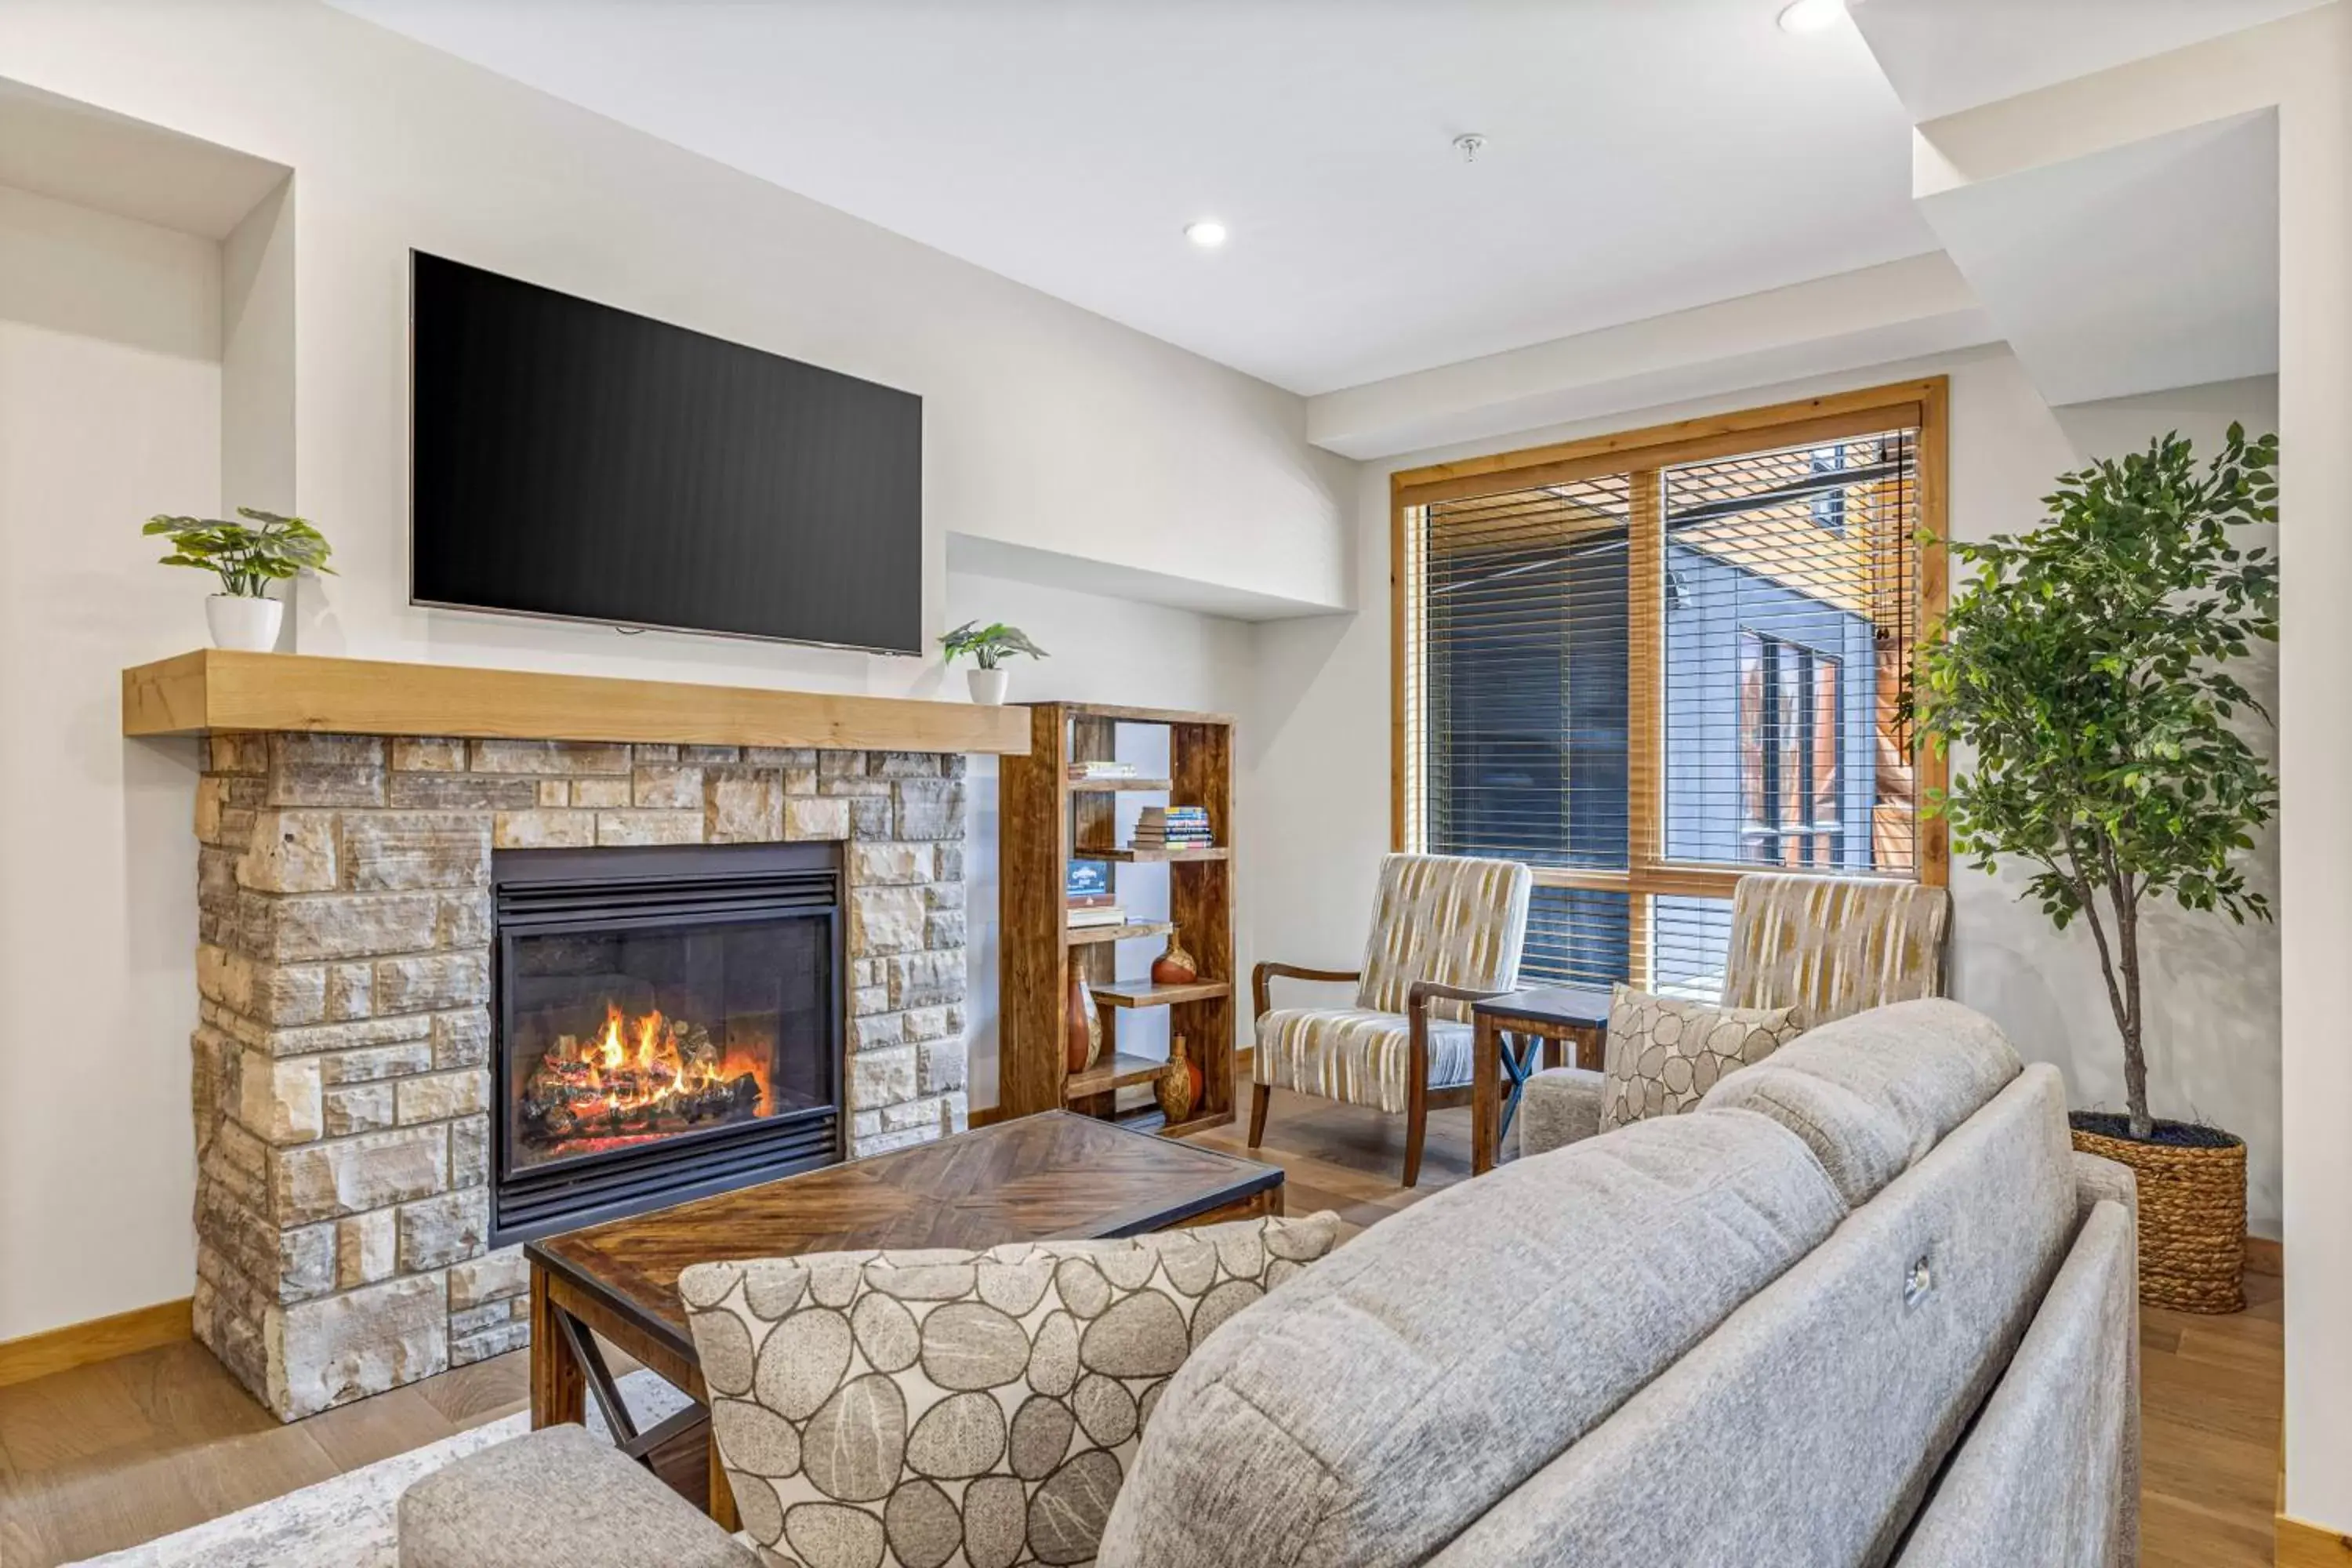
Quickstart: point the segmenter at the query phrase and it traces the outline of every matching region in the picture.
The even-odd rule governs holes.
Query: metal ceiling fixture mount
[[[1465,164],[1475,163],[1486,142],[1486,139],[1482,133],[1467,132],[1454,137],[1452,144]]]

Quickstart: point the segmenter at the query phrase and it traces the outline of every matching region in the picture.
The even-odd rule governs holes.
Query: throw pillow
[[[1249,1220],[1120,1240],[1021,1243],[979,1252],[952,1249],[843,1253],[692,1267],[679,1279],[710,1401],[715,1437],[744,1529],[773,1568],[939,1568],[953,1560],[979,1568],[1087,1563],[1166,1380],[1213,1330],[1332,1247],[1339,1237],[1338,1216],[1327,1212],[1301,1219]]]
[[[1604,1089],[1599,1129],[1601,1132],[1651,1116],[1679,1113],[1694,1108],[1724,1075],[1759,1061],[1801,1032],[1793,1008],[1727,1008],[1654,995],[1620,984],[1613,990],[1604,1058]]]

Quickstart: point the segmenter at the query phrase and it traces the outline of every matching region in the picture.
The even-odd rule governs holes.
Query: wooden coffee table
[[[524,1248],[530,1266],[532,1426],[581,1421],[593,1395],[619,1445],[733,1530],[733,1503],[709,1439],[707,1397],[676,1281],[695,1262],[870,1248],[971,1247],[1039,1239],[1108,1237],[1283,1213],[1282,1170],[1064,1111],[1045,1111],[934,1142],[532,1242]],[[693,1396],[698,1405],[642,1433],[629,1417],[596,1342],[598,1335]]]

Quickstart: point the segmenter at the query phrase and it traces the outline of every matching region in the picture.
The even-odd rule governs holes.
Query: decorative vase
[[[976,667],[968,671],[968,680],[971,702],[981,705],[998,706],[1005,702],[1009,683],[1009,670],[1000,667],[992,668]]]
[[[223,649],[258,652],[271,651],[277,642],[283,616],[283,604],[276,599],[216,594],[205,599],[206,618],[215,646]]]
[[[1192,984],[1199,978],[1197,965],[1190,953],[1182,948],[1175,936],[1171,934],[1164,952],[1151,963],[1150,973],[1150,979],[1157,984],[1171,985]]]
[[[2155,1125],[2159,1142],[2130,1139],[2126,1119],[2114,1114],[2074,1112],[2069,1118],[2074,1149],[2125,1164],[2137,1181],[2140,1300],[2145,1304],[2204,1315],[2242,1311],[2246,1196],[2245,1147],[2242,1140],[2216,1130],[2159,1120]]]
[[[1101,1024],[1086,977],[1073,965],[1066,1004],[1065,1025],[1066,1062],[1068,1073],[1082,1073],[1098,1058],[1102,1044]]]
[[[1169,1125],[1175,1125],[1187,1120],[1199,1100],[1202,1081],[1200,1067],[1189,1058],[1184,1036],[1177,1035],[1171,1037],[1169,1067],[1154,1082],[1155,1098]]]

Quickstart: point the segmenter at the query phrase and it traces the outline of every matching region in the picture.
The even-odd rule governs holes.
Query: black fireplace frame
[[[848,975],[841,848],[833,842],[496,850],[491,860],[494,906],[490,1246],[504,1246],[646,1212],[837,1163],[845,1157],[845,1006]],[[824,921],[831,973],[827,990],[828,1039],[822,1063],[830,1089],[829,1104],[681,1132],[649,1144],[521,1166],[511,1145],[513,999],[506,981],[516,942],[530,937],[634,928],[813,919]]]

